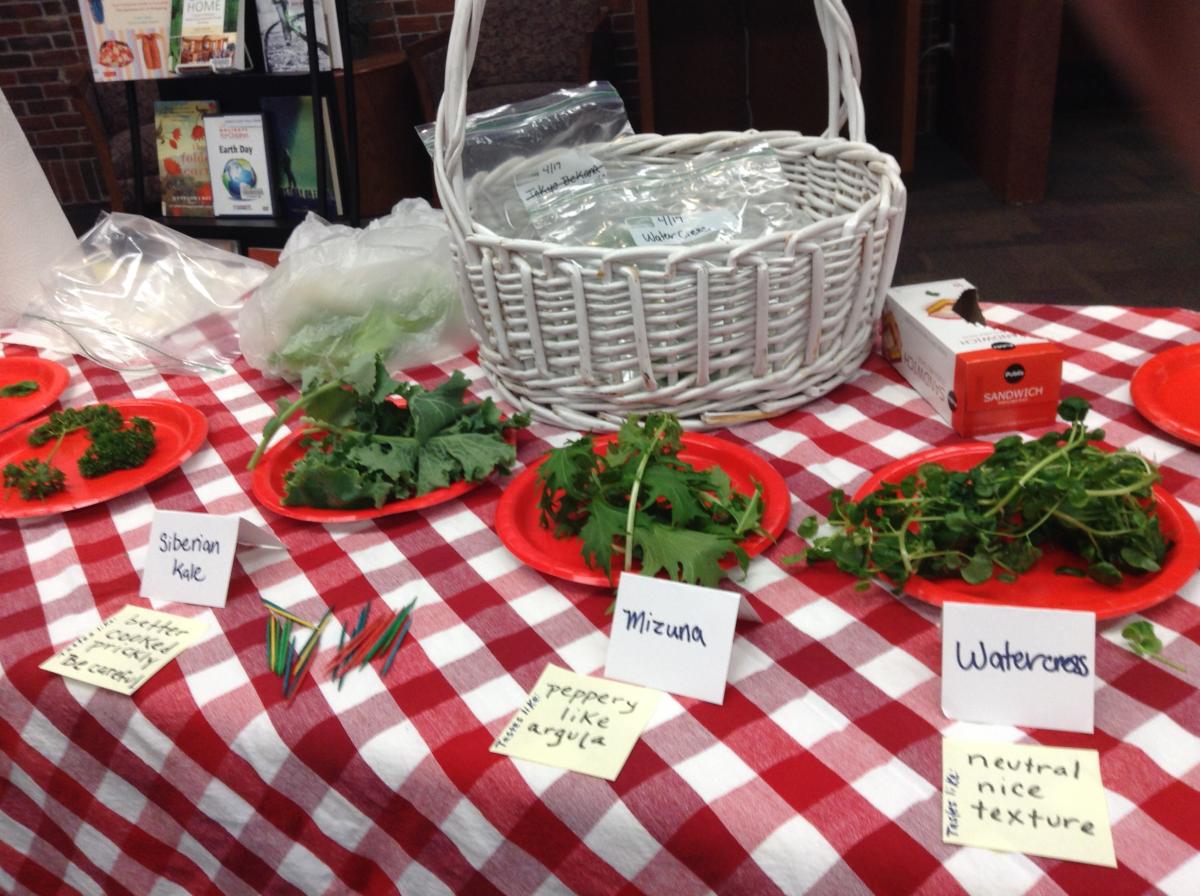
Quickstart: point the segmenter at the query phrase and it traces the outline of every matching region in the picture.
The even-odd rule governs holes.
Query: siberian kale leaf
[[[262,440],[249,464],[255,466],[281,425],[302,410],[302,422],[316,428],[306,451],[286,475],[283,505],[341,509],[379,507],[388,502],[423,494],[459,481],[480,482],[494,470],[509,471],[516,460],[515,448],[504,440],[505,431],[525,427],[530,418],[522,413],[505,420],[492,400],[464,403],[468,381],[459,370],[432,390],[392,379],[378,356],[369,369],[347,370],[341,379],[325,382],[318,376],[307,376],[297,401],[280,401],[278,414],[265,426]]]

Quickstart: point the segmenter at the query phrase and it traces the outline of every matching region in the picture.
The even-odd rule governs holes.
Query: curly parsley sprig
[[[138,417],[131,418],[129,428],[125,428],[126,421],[120,411],[106,404],[96,404],[77,408],[70,408],[52,413],[46,423],[35,428],[26,439],[32,447],[40,447],[52,441],[53,445],[44,458],[31,458],[19,464],[9,463],[3,468],[3,479],[5,487],[16,488],[24,500],[43,500],[65,489],[66,481],[63,471],[51,463],[67,436],[82,429],[87,431],[91,443],[78,460],[78,469],[84,478],[94,478],[116,470],[137,468],[143,464],[155,448],[154,425],[149,419]]]
[[[3,479],[5,487],[18,489],[21,496],[24,500],[43,499],[65,489],[65,475],[62,470],[36,458],[30,458],[20,464],[11,463],[4,466]]]

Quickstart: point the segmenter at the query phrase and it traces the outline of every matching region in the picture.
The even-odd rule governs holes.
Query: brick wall
[[[0,87],[26,133],[61,204],[70,206],[107,201],[94,148],[90,144],[82,119],[73,111],[65,82],[67,69],[89,63],[77,0],[0,0]],[[429,34],[450,28],[454,0],[366,0],[357,13],[370,22],[369,52],[390,52]],[[631,120],[637,123],[637,71],[633,27],[632,0],[609,0],[616,46],[614,81],[629,105]]]
[[[59,201],[66,206],[100,201],[105,197],[95,153],[81,119],[73,110],[65,81],[65,70],[88,60],[77,4],[71,0],[0,0],[0,86],[42,164]]]

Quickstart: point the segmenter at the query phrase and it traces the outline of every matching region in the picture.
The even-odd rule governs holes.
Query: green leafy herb
[[[0,398],[9,397],[23,397],[34,393],[40,388],[38,382],[31,380],[24,380],[11,383],[0,388]]]
[[[62,440],[65,436],[80,429],[86,429],[93,440],[103,432],[118,429],[123,425],[124,419],[119,411],[106,404],[96,404],[77,408],[71,408],[52,413],[48,421],[32,431],[28,438],[29,445],[38,447],[54,439]]]
[[[430,492],[459,481],[479,482],[497,469],[508,473],[516,459],[515,448],[504,440],[505,431],[527,426],[530,418],[522,413],[505,420],[491,398],[475,403],[463,402],[468,382],[459,370],[433,390],[392,379],[378,356],[369,368],[348,369],[341,379],[325,382],[317,374],[307,377],[298,400],[281,402],[276,416],[264,428],[263,439],[249,462],[253,468],[282,424],[302,410],[301,422],[322,430],[311,439],[307,451],[285,476],[284,505],[324,508],[378,507],[388,502]]]
[[[65,489],[65,475],[62,470],[36,458],[31,458],[19,464],[9,463],[3,469],[4,486],[11,488],[16,487],[24,500],[43,499]]]
[[[1140,620],[1129,624],[1122,630],[1122,634],[1131,650],[1138,656],[1153,660],[1168,666],[1181,672],[1187,672],[1185,667],[1167,659],[1161,655],[1163,644],[1154,631],[1153,626],[1149,621]]]
[[[40,447],[53,440],[53,446],[44,458],[27,460],[20,464],[8,464],[3,470],[5,486],[18,488],[24,500],[43,499],[65,489],[65,473],[50,464],[66,437],[82,429],[87,431],[91,442],[79,458],[78,469],[83,477],[94,478],[115,470],[136,468],[144,463],[155,448],[153,423],[145,418],[132,418],[130,428],[125,428],[125,420],[120,411],[105,404],[96,404],[52,413],[46,423],[34,429],[26,439],[31,446]]]
[[[651,413],[643,419],[631,415],[602,455],[588,436],[551,451],[538,471],[543,486],[539,500],[541,523],[559,537],[579,535],[583,542],[583,555],[587,565],[604,570],[611,577],[615,553],[626,571],[638,559],[646,576],[663,571],[674,580],[712,586],[726,573],[719,563],[731,554],[744,572],[749,558],[738,542],[751,533],[761,533],[762,495],[759,485],[751,497],[734,491],[727,475],[717,466],[700,471],[680,459],[682,429],[677,418],[667,413]]]
[[[80,474],[86,478],[96,478],[112,471],[137,468],[145,462],[155,448],[154,424],[146,418],[135,417],[130,420],[130,427],[121,429],[105,429],[93,436],[92,442],[80,457],[78,463]]]
[[[878,575],[901,587],[913,574],[928,578],[958,577],[973,585],[996,577],[1009,582],[1033,566],[1049,544],[1059,545],[1078,556],[1081,564],[1059,568],[1063,574],[1085,575],[1102,584],[1117,585],[1127,576],[1160,570],[1169,546],[1160,532],[1151,490],[1159,478],[1156,467],[1141,456],[1125,450],[1105,451],[1093,444],[1105,435],[1099,430],[1087,430],[1083,422],[1090,406],[1079,397],[1061,401],[1058,412],[1070,426],[1027,441],[1013,435],[997,442],[991,455],[967,472],[954,471],[929,463],[895,483],[886,482],[859,502],[850,501],[840,489],[832,493],[831,534],[817,535],[816,519],[805,520],[799,531],[810,543],[804,554],[807,561],[833,560],[841,570],[857,575],[863,589]]]

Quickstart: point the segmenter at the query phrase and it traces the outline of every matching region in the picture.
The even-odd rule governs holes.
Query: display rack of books
[[[132,162],[136,209],[197,237],[236,241],[244,247],[282,245],[294,225],[311,209],[328,218],[359,224],[356,119],[353,68],[345,0],[81,0],[80,5],[94,76],[98,82],[125,81],[130,133],[139,133],[135,81],[156,79],[160,98],[155,104],[155,139],[162,208],[147,209],[143,173],[155,160],[143,160],[138,141],[133,141]]]

